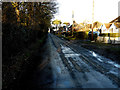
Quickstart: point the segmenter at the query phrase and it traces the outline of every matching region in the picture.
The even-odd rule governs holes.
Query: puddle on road
[[[92,52],[93,56],[97,57],[97,55],[94,51],[93,54]]]
[[[65,57],[74,57],[72,58],[80,56],[80,54],[65,54]]]
[[[99,58],[101,57],[93,51],[89,51],[92,55],[92,56],[96,57],[98,61],[103,62],[103,60]]]
[[[114,64],[115,67],[120,68],[120,65],[116,64]]]
[[[63,53],[75,53],[73,51],[69,50],[63,50],[62,49]]]
[[[106,62],[110,64],[111,64],[118,68],[120,68],[120,65],[115,63],[116,62],[110,61]]]
[[[79,74],[77,74],[78,72],[76,71],[76,69],[74,69],[73,63],[70,61],[69,57],[70,57],[74,59],[74,61],[76,61],[75,63],[77,63],[77,65],[81,66],[82,68],[88,67],[88,65],[84,64],[83,65],[85,65],[85,67],[84,66],[81,66],[82,62],[78,62],[76,60],[82,61],[79,58],[77,59],[77,57],[79,57],[81,54],[78,54],[71,50],[70,48],[62,45],[61,45],[61,49],[67,59],[69,64],[72,67],[72,71],[74,71],[75,72],[75,76],[79,77]],[[110,80],[106,78],[105,76],[103,76],[104,75],[98,74],[99,77],[98,78],[96,77],[97,78],[97,80],[91,75],[90,79],[88,80],[90,82],[87,85],[83,85],[83,86],[87,86],[88,88],[89,86],[87,86],[87,85],[96,85],[96,83],[98,84],[98,87],[100,83],[102,85],[102,82],[107,82],[105,83],[106,84],[106,87],[112,86],[113,87],[112,84]],[[93,51],[89,51],[89,53],[85,53],[88,54],[88,56],[92,57],[92,56],[96,58],[95,60],[97,60],[102,63],[102,62],[105,62],[105,61],[103,61],[105,59],[107,62],[108,63],[108,60],[107,59],[101,56],[100,56],[94,52]],[[90,74],[95,74],[94,76],[97,76],[94,70],[94,72],[91,72],[91,69],[89,68],[90,69],[90,72],[87,74],[88,76],[87,77],[89,77]],[[118,75],[118,73],[116,71],[111,70],[108,73],[112,73],[112,74]],[[120,65],[118,65],[112,62],[109,62],[115,65],[114,66],[119,67]],[[67,83],[65,82],[65,83],[63,82],[65,84],[67,85],[67,84],[69,85],[69,83],[68,82]],[[96,83],[93,82],[94,80],[96,80]],[[103,79],[103,77],[105,78]],[[99,82],[97,80],[99,80]],[[85,71],[85,70],[83,69]],[[64,85],[62,84],[62,85]],[[81,74],[81,73],[80,73]],[[101,76],[100,76],[101,75]],[[92,78],[92,79],[91,79]],[[109,83],[109,84],[108,84]],[[93,87],[94,87],[94,86]]]
[[[114,71],[110,71],[107,73],[111,73],[114,74],[118,76],[118,72]]]
[[[65,53],[74,53],[70,48],[66,47],[65,47],[61,45],[62,52]]]
[[[65,55],[65,57],[74,57],[72,58],[80,56],[80,54],[78,54],[73,51],[68,47],[66,47],[62,45],[61,46],[62,51]]]
[[[98,61],[103,62],[100,58],[99,54],[98,56],[94,51],[88,51],[93,54],[92,55],[92,56],[96,57]],[[120,68],[120,65],[115,63],[116,62],[111,61],[107,61],[107,63],[114,65],[115,67]]]
[[[88,51],[92,54],[92,56],[96,57],[100,57],[93,51]]]
[[[62,51],[65,55],[65,57],[72,57],[72,58],[80,56],[82,54],[78,54],[73,51],[68,47],[66,47],[62,45],[61,46]],[[97,54],[93,51],[88,51],[91,53],[89,54],[93,56],[100,62],[105,62],[101,59],[102,57]],[[116,62],[111,61],[107,61],[107,63],[108,63],[115,66],[116,68],[120,68],[120,65],[115,63]]]
[[[101,62],[103,62],[100,58],[96,58]]]
[[[110,61],[107,62],[110,64],[114,64],[114,62]]]

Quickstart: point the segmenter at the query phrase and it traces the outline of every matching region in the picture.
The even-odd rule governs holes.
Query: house
[[[109,32],[112,33],[120,33],[120,23],[113,23],[109,29]]]
[[[111,23],[112,23],[111,27],[110,28],[111,31],[109,32],[114,33],[120,33],[120,16],[118,16],[118,17],[110,22]]]
[[[95,22],[94,22],[92,27],[93,29],[93,31],[98,31],[98,30],[101,26],[102,25],[103,25],[101,22],[97,21]]]
[[[88,24],[84,25],[83,23],[79,23],[81,24],[77,24],[76,28],[75,26],[75,31],[78,32],[83,32],[90,31],[92,26],[92,24]]]
[[[113,23],[116,22],[120,23],[120,16],[117,17],[117,18],[109,22],[109,23]]]
[[[100,30],[101,28],[101,33],[109,33],[109,29],[112,24],[110,23],[103,23],[105,24],[101,25]]]
[[[110,40],[114,41],[114,40],[120,43],[120,23],[113,23],[109,29],[110,35]]]
[[[108,23],[103,23],[105,24],[101,25],[100,30],[101,28],[101,34],[105,34],[102,36],[98,36],[97,40],[100,41],[104,42],[105,43],[120,43],[120,16],[110,22]]]

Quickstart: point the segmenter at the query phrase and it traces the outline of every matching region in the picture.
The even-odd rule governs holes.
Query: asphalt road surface
[[[81,47],[77,45],[73,44],[68,41],[58,37],[52,34],[48,34],[48,37],[46,49],[46,54],[44,55],[45,59],[43,61],[38,67],[34,74],[34,87],[41,88],[119,88],[120,86],[120,65],[112,61],[111,60],[99,55],[94,52]]]

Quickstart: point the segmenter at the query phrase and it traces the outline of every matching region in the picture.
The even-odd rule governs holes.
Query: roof
[[[104,24],[107,29],[109,29],[112,24],[110,23],[104,23]]]
[[[120,28],[120,23],[114,23],[114,25],[118,28]]]
[[[118,16],[118,17],[110,22],[111,23],[116,22],[120,22],[120,16]]]
[[[97,21],[93,23],[93,28],[98,28],[102,25],[104,25],[100,22]]]
[[[89,28],[92,28],[92,24],[87,24],[88,29]]]

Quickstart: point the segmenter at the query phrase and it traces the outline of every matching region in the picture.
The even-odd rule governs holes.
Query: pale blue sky
[[[59,10],[57,14],[55,15],[55,19],[58,19],[62,21],[63,22],[68,22],[72,23],[72,9],[74,12],[74,18],[78,24],[79,23],[80,23],[84,21],[84,20],[88,20],[88,21],[92,22],[92,12],[93,0],[57,0],[59,4],[58,7],[59,5]],[[95,3],[93,4],[95,5],[94,12],[94,21],[99,21],[103,23],[105,23],[109,22],[117,17],[118,17],[118,3],[120,0],[94,0]]]

